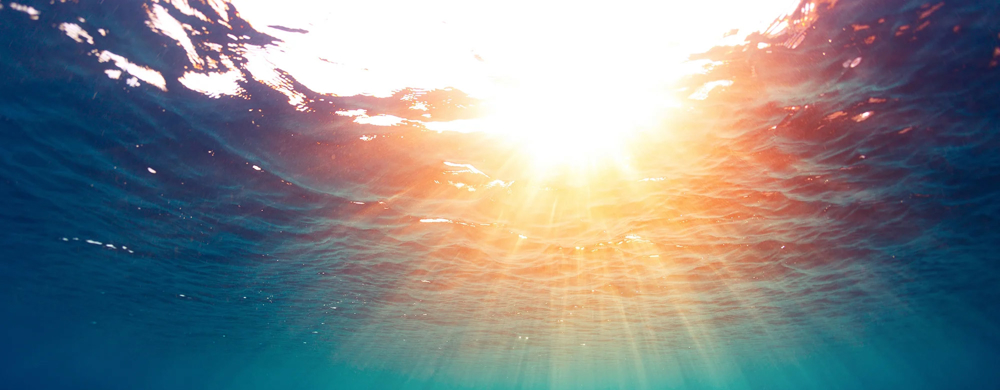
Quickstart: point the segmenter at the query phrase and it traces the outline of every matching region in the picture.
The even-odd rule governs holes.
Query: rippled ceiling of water
[[[824,350],[860,351],[902,367],[909,365],[890,344],[948,344],[927,334],[959,335],[958,329],[997,329],[987,313],[999,274],[989,262],[994,238],[997,134],[990,102],[996,102],[996,36],[977,4],[838,1],[624,4],[508,3],[490,8],[462,2],[363,2],[355,3],[164,0],[120,4],[114,11],[97,3],[3,4],[4,33],[38,27],[40,38],[7,39],[3,109],[10,144],[8,180],[32,195],[10,195],[16,210],[45,209],[24,199],[52,199],[85,189],[88,193],[51,205],[35,235],[86,261],[52,261],[49,275],[30,265],[13,267],[14,285],[43,296],[75,296],[70,283],[80,277],[112,297],[91,323],[122,323],[116,331],[168,347],[186,344],[197,351],[312,357],[360,369],[383,369],[432,382],[437,374],[456,386],[758,388],[754,371],[809,364],[824,375],[783,377],[785,388],[820,387],[829,376],[857,372],[848,358],[814,358]],[[49,181],[40,173],[38,155],[61,180]],[[10,214],[9,220],[32,226],[32,218]],[[41,129],[71,129],[58,138]]]

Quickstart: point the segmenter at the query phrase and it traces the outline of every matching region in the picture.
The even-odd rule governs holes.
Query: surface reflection
[[[449,86],[482,99],[478,117],[462,121],[436,121],[432,114],[420,119],[429,130],[499,133],[517,140],[535,159],[535,169],[547,169],[554,165],[626,164],[625,145],[636,132],[662,128],[664,108],[680,105],[669,92],[679,79],[692,72],[703,72],[702,64],[688,62],[689,55],[720,45],[741,43],[748,34],[768,26],[779,15],[794,11],[796,3],[784,0],[763,2],[719,1],[654,5],[647,2],[630,2],[611,5],[547,2],[506,3],[502,6],[445,1],[412,3],[387,1],[347,5],[300,2],[275,10],[265,2],[239,1],[233,3],[253,26],[268,26],[283,41],[266,57],[312,90],[340,95],[368,94],[387,97],[404,88],[441,89]]]

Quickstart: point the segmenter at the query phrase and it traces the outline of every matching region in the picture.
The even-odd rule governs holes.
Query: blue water
[[[754,35],[745,49],[718,48],[695,57],[721,62],[705,74],[685,78],[686,94],[711,80],[734,81],[671,111],[672,122],[634,142],[629,172],[597,171],[587,183],[570,174],[541,179],[524,172],[528,163],[499,135],[426,132],[398,95],[390,98],[324,96],[283,74],[278,88],[245,76],[242,96],[209,97],[178,83],[190,59],[175,40],[149,28],[143,1],[25,2],[37,15],[4,1],[0,14],[0,389],[1000,389],[1000,75],[1000,3],[967,0],[942,3],[842,1],[818,6],[818,18],[801,30],[779,36]],[[198,45],[200,56],[226,55],[243,70],[240,45],[274,45],[275,39],[250,27],[229,7],[229,26],[201,21],[161,3],[174,17],[205,32],[191,39],[223,45],[216,53]],[[475,117],[462,103],[476,102],[456,89],[427,92],[437,118]],[[117,80],[104,72],[121,68],[90,51],[109,51],[162,74],[166,91],[125,71]],[[391,128],[360,124],[334,111],[352,109],[411,119]],[[57,27],[63,22],[80,25],[95,43],[78,42]],[[289,90],[306,97],[299,107],[289,105]],[[191,6],[209,16],[216,10],[193,0]]]

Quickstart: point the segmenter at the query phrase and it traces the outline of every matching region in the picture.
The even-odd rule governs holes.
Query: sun
[[[261,55],[260,61],[285,71],[313,91],[341,96],[365,94],[384,98],[406,88],[423,89],[455,88],[487,103],[489,110],[482,118],[442,123],[431,117],[424,123],[428,129],[466,132],[483,131],[506,136],[522,144],[539,169],[623,161],[627,159],[627,145],[634,136],[663,122],[664,107],[678,106],[668,88],[685,75],[703,68],[689,57],[718,45],[740,45],[750,33],[764,29],[778,17],[795,10],[800,0],[709,0],[698,2],[656,2],[629,0],[613,3],[585,3],[560,0],[529,1],[517,0],[500,5],[452,0],[405,1],[397,0],[346,3],[293,0],[279,8],[265,0],[232,0],[241,13],[254,27],[287,26],[308,29],[308,34],[266,30],[281,39],[280,46]]]
[[[632,142],[643,132],[658,128],[665,119],[662,115],[664,108],[673,103],[665,100],[669,95],[656,90],[629,87],[642,83],[602,84],[592,77],[588,80],[564,71],[561,76],[503,87],[483,102],[483,115],[475,119],[451,122],[430,123],[428,129],[495,134],[516,143],[521,155],[527,156],[535,174],[544,174],[549,171],[582,170],[597,167],[628,167]]]
[[[650,122],[655,111],[647,107],[642,97],[591,89],[579,90],[564,87],[542,90],[537,88],[512,91],[511,96],[500,97],[491,107],[492,112],[482,119],[489,125],[487,131],[500,133],[515,140],[533,160],[536,167],[540,169],[552,168],[560,165],[580,167],[592,164],[623,164],[627,157],[627,146],[629,141]]]

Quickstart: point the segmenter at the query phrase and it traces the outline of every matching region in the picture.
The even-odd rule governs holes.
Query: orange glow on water
[[[361,240],[355,249],[364,260],[344,261],[342,275],[379,273],[369,262],[400,271],[389,278],[405,287],[381,297],[392,304],[376,314],[390,323],[422,328],[421,343],[437,343],[443,338],[467,353],[512,347],[500,319],[519,323],[516,347],[563,359],[611,351],[639,362],[648,342],[666,334],[689,340],[699,354],[720,341],[705,325],[712,311],[697,294],[711,292],[747,307],[767,297],[732,290],[727,283],[756,277],[761,271],[727,261],[738,258],[751,262],[784,249],[785,245],[765,243],[749,253],[737,238],[752,233],[758,217],[750,203],[770,202],[771,194],[746,191],[728,176],[752,176],[720,167],[720,160],[740,159],[741,170],[752,161],[738,150],[712,149],[706,131],[722,113],[707,109],[685,116],[686,103],[707,100],[714,89],[738,86],[725,71],[681,88],[678,80],[720,64],[689,60],[691,55],[721,45],[740,49],[750,32],[799,29],[798,21],[774,23],[775,18],[793,11],[797,2],[778,0],[752,3],[727,0],[656,5],[635,1],[611,7],[554,2],[506,3],[499,9],[448,0],[418,3],[384,1],[332,4],[295,0],[280,7],[260,0],[237,0],[232,3],[253,26],[282,40],[274,44],[238,43],[236,51],[246,62],[244,75],[284,94],[289,104],[304,112],[319,104],[295,87],[289,77],[324,97],[369,95],[362,104],[330,106],[332,122],[346,124],[330,132],[364,130],[350,137],[350,147],[317,143],[314,175],[331,175],[315,183],[340,183],[336,175],[379,172],[359,178],[374,198],[349,202],[359,226],[380,227],[391,250],[376,253]],[[180,83],[207,96],[240,95],[239,77],[222,58],[186,72]],[[155,7],[149,15],[158,32],[185,31]],[[362,332],[341,350],[358,350],[379,340],[366,338],[378,332]],[[458,119],[439,114],[443,106],[476,112]],[[420,306],[442,296],[449,301],[438,314]],[[466,327],[462,332],[432,338],[452,326]],[[329,237],[350,236],[352,230],[338,227]],[[802,34],[792,34],[788,48],[802,43]],[[664,344],[652,343],[653,353],[667,350]],[[434,160],[432,168],[418,163]]]
[[[895,260],[898,246],[918,242],[924,225],[907,226],[892,240],[869,234],[917,221],[938,194],[910,193],[924,187],[900,172],[925,161],[952,170],[959,167],[941,158],[895,160],[890,152],[937,141],[936,129],[903,113],[913,110],[892,93],[850,87],[891,74],[872,71],[881,61],[859,45],[877,45],[924,28],[940,4],[885,20],[874,17],[848,26],[814,22],[829,1],[793,0],[583,3],[562,1],[473,3],[450,0],[328,3],[314,0],[149,0],[143,8],[156,44],[127,52],[101,38],[127,36],[82,19],[57,25],[62,43],[80,48],[103,82],[162,105],[149,137],[138,137],[129,153],[106,148],[117,180],[126,199],[145,210],[133,220],[169,221],[181,246],[155,235],[136,252],[150,258],[161,250],[169,261],[115,262],[141,282],[140,267],[165,267],[238,293],[182,302],[200,306],[192,315],[222,319],[216,309],[257,292],[250,324],[224,319],[226,327],[260,327],[262,334],[281,334],[356,366],[390,366],[403,372],[466,375],[468,384],[523,373],[556,383],[572,376],[582,385],[563,388],[643,388],[593,384],[612,370],[641,379],[649,373],[683,379],[683,368],[702,362],[723,363],[737,351],[760,363],[818,332],[821,339],[853,338],[853,328],[884,311],[879,281],[906,281],[911,261]],[[112,254],[121,244],[84,238],[80,243]],[[149,184],[117,172],[134,160]],[[104,105],[100,97],[87,89],[79,97]],[[178,159],[157,162],[158,155],[176,150]],[[925,36],[905,36],[907,50]],[[37,9],[8,6],[37,18]],[[84,144],[108,148],[113,138]],[[299,353],[277,341],[274,350]],[[119,118],[117,106],[101,121]],[[32,163],[27,152],[12,159]],[[225,285],[212,276],[225,270]],[[206,255],[185,259],[196,248]]]

